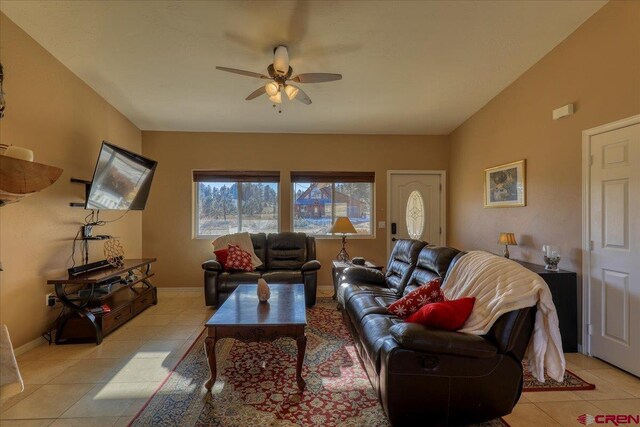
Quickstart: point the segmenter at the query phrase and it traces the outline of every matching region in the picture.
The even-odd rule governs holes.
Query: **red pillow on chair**
[[[248,252],[243,250],[238,246],[229,244],[228,255],[225,265],[225,269],[230,270],[250,271],[254,271],[253,265],[251,261],[251,254]]]
[[[215,250],[214,253],[216,256],[217,260],[224,269],[225,266],[227,261],[228,255],[228,248],[224,248],[224,249]]]
[[[423,306],[431,303],[443,301],[445,299],[440,287],[441,278],[435,278],[426,284],[417,288],[403,297],[399,300],[391,304],[387,309],[388,312],[402,318],[404,318],[416,312]]]
[[[425,305],[416,312],[407,318],[404,322],[417,323],[437,329],[452,331],[460,329],[464,324],[470,315],[475,302],[475,297],[466,297],[461,299],[439,302]]]

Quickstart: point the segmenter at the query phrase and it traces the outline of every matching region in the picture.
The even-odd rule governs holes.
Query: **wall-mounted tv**
[[[144,210],[157,162],[107,142],[103,141],[86,202],[85,209],[108,210]]]

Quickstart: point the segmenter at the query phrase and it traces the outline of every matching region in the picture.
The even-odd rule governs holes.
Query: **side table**
[[[332,275],[333,281],[334,293],[332,297],[335,301],[337,293],[337,288],[339,283],[339,279],[342,274],[343,270],[349,267],[363,267],[375,269],[381,271],[383,270],[384,266],[381,266],[369,261],[365,261],[365,265],[355,265],[350,262],[345,262],[336,260],[332,260]]]
[[[540,275],[549,287],[558,316],[563,349],[564,352],[577,352],[578,333],[577,306],[578,301],[577,292],[577,277],[576,273],[564,270],[554,271],[545,270],[543,266],[518,260],[514,260],[528,269]]]

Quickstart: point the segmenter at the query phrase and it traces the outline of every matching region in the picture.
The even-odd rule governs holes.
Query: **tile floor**
[[[26,426],[63,426],[102,427],[125,426],[138,411],[184,354],[201,331],[203,324],[214,312],[204,306],[201,292],[180,292],[159,289],[159,305],[150,308],[107,337],[101,346],[90,344],[62,346],[41,345],[17,358],[25,381],[25,391],[16,396],[0,400],[0,427]],[[640,410],[640,380],[596,359],[577,354],[567,354],[567,367],[578,375],[597,386],[596,391],[524,393],[513,413],[505,418],[512,427],[557,425],[578,426],[576,419],[579,414],[637,414]],[[331,296],[324,289],[320,296]]]

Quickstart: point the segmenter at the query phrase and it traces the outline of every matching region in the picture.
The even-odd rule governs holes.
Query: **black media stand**
[[[125,259],[121,267],[109,267],[61,279],[47,280],[48,284],[55,285],[56,294],[63,304],[65,313],[57,320],[55,344],[63,344],[94,342],[99,345],[105,336],[150,306],[157,304],[157,288],[147,280],[155,274],[150,272],[150,264],[156,261],[155,257],[146,259]],[[112,311],[104,313],[96,312],[100,306],[107,304]]]

